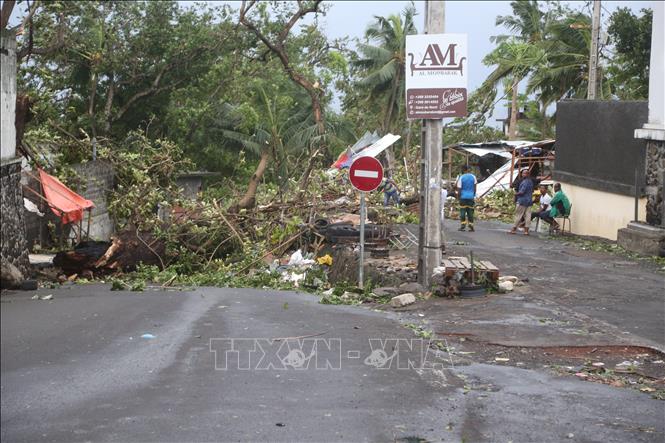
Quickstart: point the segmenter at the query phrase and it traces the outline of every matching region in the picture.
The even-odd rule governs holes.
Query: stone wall
[[[2,217],[0,247],[1,256],[17,267],[26,276],[29,269],[29,263],[24,221],[23,198],[21,186],[21,163],[18,159],[13,161],[3,161],[0,168],[1,182],[1,211]]]
[[[646,184],[647,208],[646,220],[649,224],[657,226],[665,226],[664,213],[664,207],[665,169],[665,142],[656,140],[647,140]]]

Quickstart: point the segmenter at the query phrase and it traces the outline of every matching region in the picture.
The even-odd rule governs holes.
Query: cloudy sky
[[[469,91],[477,88],[491,72],[491,68],[482,64],[482,58],[496,46],[489,41],[491,36],[507,33],[504,28],[497,28],[494,23],[498,15],[511,15],[510,1],[446,1],[446,33],[468,33],[469,55],[468,61],[469,77]],[[405,1],[332,1],[330,9],[324,21],[327,34],[333,38],[349,36],[361,38],[366,27],[373,19],[375,15],[385,16],[399,13],[411,2]],[[602,1],[602,20],[605,21],[613,11],[620,7],[628,7],[637,13],[640,9],[650,7],[653,2],[649,1]],[[424,26],[424,1],[414,1],[418,14],[415,21],[421,33]],[[568,1],[563,2],[574,8],[584,8],[590,15],[591,1]],[[506,112],[498,109],[495,115],[499,116]]]
[[[493,49],[494,44],[490,42],[490,37],[507,32],[502,28],[496,28],[495,21],[497,16],[511,14],[510,1],[446,1],[446,33],[468,33],[469,53],[468,63],[469,75],[469,90],[473,90],[479,86],[492,70],[482,64],[482,58]],[[332,38],[348,37],[353,38],[362,38],[365,29],[375,15],[386,16],[399,13],[411,2],[407,1],[327,1],[330,10],[320,22],[325,28],[325,32]],[[627,7],[637,12],[641,9],[651,7],[652,1],[604,1],[602,3],[602,18],[604,22],[613,11],[620,7]],[[419,31],[423,30],[425,1],[414,1],[418,15],[416,21]],[[583,8],[590,13],[591,1],[566,1],[565,3],[574,8]],[[23,15],[22,8],[15,8],[12,22],[18,22],[18,17]],[[240,6],[240,1],[225,1],[220,3],[226,3],[236,9]],[[194,1],[179,1],[183,8],[192,5]],[[496,115],[506,111],[497,110]]]

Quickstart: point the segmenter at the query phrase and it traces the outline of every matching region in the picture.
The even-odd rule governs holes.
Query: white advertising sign
[[[467,115],[467,81],[468,77],[467,62],[468,47],[466,34],[422,34],[406,36],[406,101],[407,119],[439,119],[449,117],[462,117]]]

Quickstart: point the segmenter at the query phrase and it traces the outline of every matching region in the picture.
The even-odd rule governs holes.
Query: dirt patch
[[[496,343],[488,343],[474,339],[473,334],[453,333],[439,333],[437,337],[446,338],[451,354],[476,362],[490,364],[513,366],[528,369],[548,369],[560,375],[574,376],[586,381],[598,382],[615,387],[630,387],[649,394],[658,399],[665,400],[665,354],[657,350],[641,346],[602,345],[598,346],[539,346],[535,347],[519,346],[508,346]]]

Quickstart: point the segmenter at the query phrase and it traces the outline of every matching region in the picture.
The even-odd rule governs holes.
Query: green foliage
[[[548,116],[546,110],[540,102],[533,100],[528,100],[525,106],[525,118],[517,122],[519,134],[527,140],[532,140],[555,139],[555,120],[554,116]]]
[[[276,245],[280,244],[298,232],[301,228],[304,222],[299,216],[294,216],[289,219],[283,227],[278,227],[273,230],[270,238],[271,244]]]
[[[470,97],[469,104],[473,121],[483,122],[485,114],[490,113],[497,101],[497,86],[507,79],[507,85],[503,85],[504,97],[510,95],[514,83],[527,78],[527,94],[536,101],[527,103],[526,111],[529,121],[517,126],[521,137],[540,139],[552,137],[553,123],[546,111],[550,104],[564,98],[586,98],[588,85],[591,19],[588,14],[580,10],[576,10],[558,2],[511,1],[513,15],[497,17],[496,24],[507,28],[512,34],[493,37],[497,44],[496,49],[485,57],[484,63],[496,67],[483,85]],[[608,47],[601,47],[600,58],[607,60],[600,64],[598,99],[638,99],[647,97],[651,15],[650,10],[643,10],[641,16],[635,16],[627,7],[616,11],[611,16],[608,31],[615,50],[613,55]]]
[[[608,70],[617,96],[623,100],[647,99],[648,95],[652,20],[652,9],[642,9],[640,17],[636,15],[628,8],[619,8],[610,16],[609,25],[607,30],[616,53]]]
[[[494,212],[498,212],[498,219],[505,222],[510,222],[513,220],[515,208],[514,193],[512,190],[507,190],[499,189],[487,194],[478,202],[477,207],[479,209],[484,206],[489,208]],[[483,216],[483,212],[477,210],[476,212],[479,216]]]
[[[151,140],[138,131],[131,131],[121,145],[106,145],[101,147],[99,151],[100,158],[110,161],[114,167],[118,186],[110,192],[108,209],[117,226],[121,228],[129,223],[143,230],[155,229],[157,223],[156,213],[158,205],[174,201],[174,197],[178,194],[175,185],[175,177],[177,172],[190,170],[192,166],[179,147],[168,140]]]
[[[417,32],[414,21],[416,14],[415,8],[412,3],[406,7],[401,15],[391,15],[387,17],[375,16],[373,21],[366,29],[364,41],[358,43],[359,56],[352,59],[353,73],[359,77],[354,86],[359,89],[358,95],[351,93],[345,104],[345,110],[355,106],[363,106],[363,113],[373,114],[367,110],[376,109],[373,119],[376,123],[372,126],[381,128],[382,133],[388,133],[400,120],[404,121],[404,106],[403,102],[405,83],[404,75],[406,58],[405,44],[406,36]],[[367,117],[362,119],[367,122]]]
[[[342,305],[356,305],[368,302],[375,302],[384,303],[387,301],[376,297],[371,293],[374,287],[372,281],[367,279],[362,289],[354,284],[347,282],[338,282],[336,286],[333,289],[331,294],[323,296],[320,301],[321,304]]]
[[[649,262],[661,267],[660,272],[665,271],[665,257],[649,256],[645,256],[625,249],[616,243],[605,239],[584,237],[580,236],[553,236],[552,239],[556,239],[562,241],[567,245],[573,246],[582,250],[608,253],[637,261]]]

